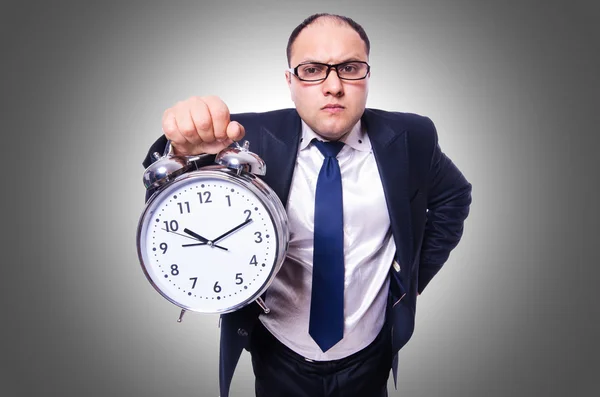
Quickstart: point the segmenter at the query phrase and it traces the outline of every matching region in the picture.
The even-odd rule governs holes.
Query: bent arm
[[[468,215],[471,202],[471,193],[472,187],[460,171],[440,149],[436,135],[435,144],[430,167],[430,175],[427,219],[421,248],[418,285],[418,293],[421,293],[447,260],[451,252],[458,244],[463,233],[464,222]]]

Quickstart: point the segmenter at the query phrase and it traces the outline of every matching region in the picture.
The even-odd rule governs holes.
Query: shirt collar
[[[341,139],[342,142],[356,150],[369,152],[371,149],[371,144],[368,135],[362,125],[360,119],[348,134]],[[302,126],[302,135],[299,147],[299,152],[307,148],[314,138],[324,141],[325,139],[316,133],[302,120],[301,122]]]

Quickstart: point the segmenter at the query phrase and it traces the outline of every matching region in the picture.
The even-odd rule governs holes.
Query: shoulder
[[[249,113],[241,113],[231,114],[231,120],[236,121],[245,126],[248,124],[249,126],[256,125],[275,125],[287,122],[291,119],[297,117],[299,118],[297,111],[291,108],[289,109],[282,109],[265,112]]]
[[[281,109],[272,111],[257,113],[240,113],[231,115],[231,120],[238,122],[245,128],[247,138],[256,140],[264,131],[280,140],[283,135],[292,133],[297,134],[301,131],[301,120],[296,109]]]
[[[432,120],[428,117],[413,113],[389,111],[369,108],[365,110],[364,117],[368,126],[383,126],[392,130],[397,137],[406,134],[411,147],[418,150],[424,150],[431,153],[431,148],[437,144],[437,133],[436,128]]]
[[[369,117],[376,118],[397,128],[410,131],[419,131],[425,133],[435,133],[435,126],[430,118],[419,114],[393,111],[386,111],[378,109],[367,108],[365,111],[365,115]]]

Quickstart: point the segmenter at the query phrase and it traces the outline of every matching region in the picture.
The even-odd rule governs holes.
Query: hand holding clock
[[[195,96],[183,101],[179,102],[164,112],[162,120],[162,127],[165,135],[170,141],[175,154],[181,155],[216,154],[231,144],[242,139],[245,134],[244,126],[235,121],[231,121],[228,107],[219,97],[213,96],[201,97]]]

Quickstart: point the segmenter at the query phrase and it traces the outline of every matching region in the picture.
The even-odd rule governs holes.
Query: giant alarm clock
[[[288,221],[284,206],[271,188],[258,177],[266,173],[266,165],[257,155],[249,151],[249,144],[246,140],[245,145],[226,148],[217,155],[212,165],[198,166],[202,156],[188,157],[174,155],[169,142],[162,157],[155,152],[156,161],[144,171],[144,183],[146,188],[155,190],[147,202],[140,218],[137,231],[137,250],[142,269],[152,286],[165,298],[182,309],[181,316],[186,310],[203,313],[225,313],[237,310],[255,301],[268,312],[260,297],[270,284],[284,261],[289,239]]]

